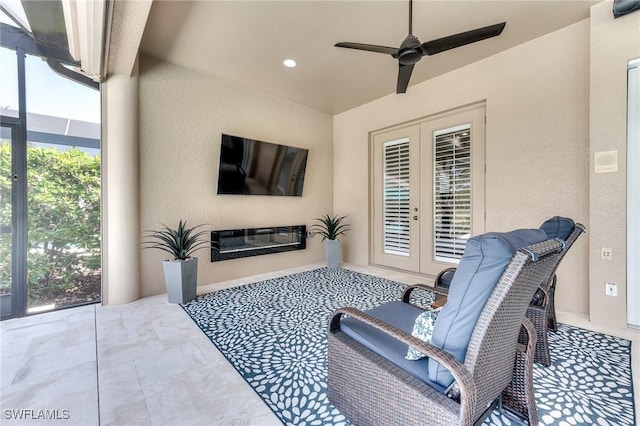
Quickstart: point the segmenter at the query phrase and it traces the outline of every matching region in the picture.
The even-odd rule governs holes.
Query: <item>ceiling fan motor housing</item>
[[[398,52],[397,57],[401,65],[412,65],[418,62],[422,58],[423,54],[421,49],[419,40],[413,34],[409,34],[404,40],[401,45]]]

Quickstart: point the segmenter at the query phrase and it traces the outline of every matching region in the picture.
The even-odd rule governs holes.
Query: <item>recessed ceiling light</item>
[[[295,60],[287,58],[288,59],[283,60],[283,65],[289,68],[294,68],[299,64]]]

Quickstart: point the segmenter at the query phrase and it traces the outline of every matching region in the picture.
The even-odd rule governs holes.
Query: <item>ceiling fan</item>
[[[432,55],[486,39],[500,35],[506,24],[506,22],[483,27],[425,42],[421,44],[417,37],[412,34],[412,0],[409,0],[409,33],[401,44],[399,48],[359,43],[347,42],[341,42],[334,45],[340,47],[367,51],[392,55],[393,58],[398,59],[399,65],[396,93],[405,93],[415,64],[424,56]]]

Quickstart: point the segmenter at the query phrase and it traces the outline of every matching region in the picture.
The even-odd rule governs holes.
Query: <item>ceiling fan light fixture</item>
[[[294,59],[288,58],[283,60],[283,65],[288,68],[293,68],[297,67],[298,63]]]

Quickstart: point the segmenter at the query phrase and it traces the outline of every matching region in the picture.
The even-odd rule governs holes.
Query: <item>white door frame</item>
[[[640,267],[637,262],[640,257],[640,132],[640,58],[630,62],[628,68],[628,118],[627,123],[628,127],[627,140],[627,323],[632,326],[640,327]]]

